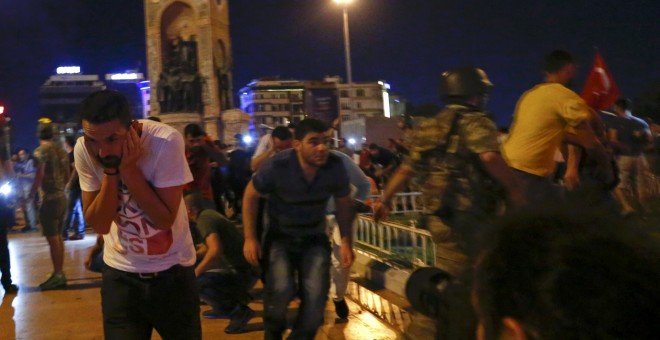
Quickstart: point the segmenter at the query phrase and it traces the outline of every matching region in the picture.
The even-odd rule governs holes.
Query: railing
[[[406,192],[404,193],[397,193],[392,199],[392,209],[389,213],[393,214],[421,213],[424,211],[424,206],[421,199],[421,192]],[[380,195],[372,195],[367,198],[373,202],[380,201]]]
[[[383,221],[376,223],[371,216],[365,215],[358,215],[354,238],[356,244],[360,245],[367,251],[373,251],[376,255],[381,256],[404,259],[416,265],[429,266],[434,266],[435,262],[435,248],[430,231],[416,228],[416,222],[413,220],[409,226],[389,221]]]

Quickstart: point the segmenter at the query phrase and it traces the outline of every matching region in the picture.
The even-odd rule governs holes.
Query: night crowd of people
[[[449,69],[440,76],[440,96],[446,105],[435,116],[401,122],[402,136],[390,139],[389,146],[364,143],[358,151],[335,133],[340,126],[310,118],[284,126],[273,127],[253,148],[238,133],[232,146],[211,139],[200,124],[187,124],[182,133],[156,119],[133,120],[126,97],[109,90],[94,92],[81,105],[82,138],[67,138],[61,148],[55,140],[51,121],[40,120],[37,133],[41,145],[32,154],[26,149],[17,150],[15,159],[5,160],[4,177],[11,178],[19,195],[16,203],[25,216],[24,232],[39,229],[48,241],[54,272],[39,286],[43,291],[67,287],[63,267],[64,240],[80,240],[91,229],[99,236],[85,263],[90,270],[103,272],[101,295],[105,338],[112,339],[149,339],[154,329],[164,338],[199,339],[202,335],[200,319],[230,319],[226,334],[244,333],[256,312],[249,307],[254,286],[261,280],[263,289],[265,339],[280,339],[290,327],[289,339],[313,339],[324,320],[326,303],[330,295],[338,319],[347,319],[350,313],[345,297],[354,258],[353,226],[359,205],[372,195],[381,195],[371,206],[375,222],[388,218],[397,192],[419,190],[425,209],[419,226],[431,232],[435,249],[434,265],[464,289],[455,291],[443,317],[430,317],[412,311],[412,321],[402,339],[558,339],[650,339],[660,337],[660,289],[660,257],[657,237],[637,229],[632,222],[650,212],[653,189],[659,185],[645,155],[654,150],[658,127],[632,115],[633,103],[625,97],[614,102],[611,113],[595,111],[569,87],[576,74],[576,62],[568,51],[555,50],[544,58],[544,81],[523,94],[517,103],[511,127],[503,133],[485,110],[493,85],[483,69],[468,67]],[[7,233],[15,224],[13,207],[4,211],[0,245],[2,284],[7,294],[20,289],[10,279]],[[293,299],[300,299],[299,311],[292,326],[287,324],[287,307]],[[213,307],[200,314],[200,301]]]

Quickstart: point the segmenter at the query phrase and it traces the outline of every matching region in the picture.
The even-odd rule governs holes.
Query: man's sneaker
[[[255,312],[252,309],[245,305],[242,305],[237,307],[231,316],[230,324],[225,328],[224,332],[228,334],[236,334],[245,332],[248,322],[255,316]]]
[[[345,299],[341,299],[343,300],[335,301],[333,300],[335,306],[335,310],[337,317],[341,319],[345,319],[347,318],[349,314],[349,310],[346,302]]]
[[[202,316],[206,319],[229,319],[232,313],[224,311],[219,311],[212,309],[202,312]]]
[[[69,240],[80,240],[84,239],[84,235],[80,234],[75,234],[71,236],[70,235]]]
[[[14,294],[18,292],[19,288],[18,286],[14,284],[10,284],[6,285],[3,284],[3,288],[4,288],[6,294]]]
[[[66,287],[67,284],[66,279],[64,275],[57,275],[53,274],[49,277],[50,278],[41,284],[39,286],[42,291],[46,290],[50,290],[59,289]]]

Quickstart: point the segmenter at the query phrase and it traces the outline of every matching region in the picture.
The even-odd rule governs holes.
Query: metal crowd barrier
[[[424,206],[421,199],[421,192],[406,192],[404,193],[397,193],[392,199],[392,209],[389,213],[393,214],[421,213],[424,211]],[[372,202],[380,201],[381,195],[371,195],[367,198]]]
[[[411,226],[389,221],[383,221],[376,223],[371,216],[365,215],[359,215],[357,219],[354,238],[356,244],[360,245],[367,251],[372,250],[375,255],[382,256],[405,259],[416,265],[427,266],[435,266],[436,250],[430,232],[427,230],[417,228],[415,222],[411,221]]]

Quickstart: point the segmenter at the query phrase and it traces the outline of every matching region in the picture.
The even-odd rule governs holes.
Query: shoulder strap
[[[461,117],[464,110],[456,109],[450,108],[452,109],[447,109],[452,111],[453,115],[451,123],[450,128],[445,138],[445,143],[441,148],[443,153],[455,153],[458,149],[459,136],[458,135],[458,123]]]

